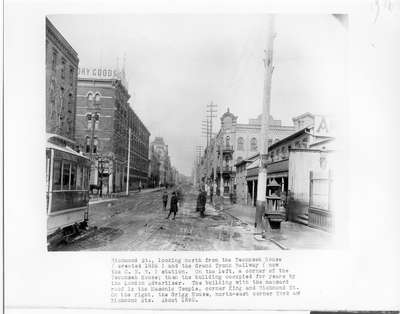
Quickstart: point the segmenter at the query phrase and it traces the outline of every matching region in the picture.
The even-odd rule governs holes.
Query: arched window
[[[257,140],[256,138],[252,138],[250,144],[250,150],[253,151],[257,151],[258,147],[257,149]]]
[[[99,102],[100,100],[100,94],[98,93],[96,93],[94,98],[95,102]]]
[[[87,127],[89,130],[92,129],[92,114],[87,114]]]
[[[95,130],[98,130],[99,128],[99,115],[96,115],[95,118],[95,122],[94,120],[95,124],[94,126]]]
[[[93,101],[93,95],[90,91],[87,96],[87,98],[89,101]]]
[[[239,151],[243,151],[244,149],[244,139],[241,137],[238,138],[237,149]]]
[[[88,136],[86,137],[86,141],[85,145],[86,149],[85,148],[86,153],[89,153],[90,151],[90,137]]]
[[[230,136],[227,136],[226,139],[226,147],[229,147],[230,145]]]
[[[98,147],[98,139],[95,137],[93,140],[93,153],[97,153]]]

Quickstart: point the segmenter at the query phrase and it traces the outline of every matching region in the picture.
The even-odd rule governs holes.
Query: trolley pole
[[[131,128],[129,128],[128,131],[128,154],[127,167],[127,171],[126,188],[126,196],[130,195],[129,194],[129,190],[130,168],[130,152],[131,146],[130,148],[131,138]]]
[[[265,212],[267,179],[267,167],[268,145],[268,134],[270,109],[272,73],[274,68],[272,63],[273,59],[273,41],[275,36],[274,29],[274,15],[269,15],[269,22],[267,42],[267,46],[265,52],[264,66],[265,68],[264,85],[263,100],[262,115],[260,141],[261,139],[260,152],[260,160],[258,177],[257,196],[256,207],[255,226],[258,232],[262,233],[265,231],[262,225],[262,218]]]
[[[223,210],[224,197],[223,195],[224,191],[223,180],[223,143],[223,138],[221,135],[220,142],[220,209]]]

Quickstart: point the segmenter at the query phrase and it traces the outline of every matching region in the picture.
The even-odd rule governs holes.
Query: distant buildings
[[[150,151],[149,155],[150,165],[149,172],[150,176],[149,183],[153,186],[170,186],[178,184],[181,180],[181,176],[177,170],[173,167],[172,167],[168,151],[168,146],[164,141],[163,137],[156,137],[150,145]]]
[[[75,137],[75,125],[76,105],[77,83],[78,65],[79,61],[77,53],[46,17],[46,132],[64,137],[66,140],[74,141]]]
[[[130,96],[120,77],[113,71],[111,76],[107,76],[108,70],[104,70],[105,76],[100,72],[91,72],[97,74],[90,78],[86,75],[79,78],[78,83],[78,95],[76,125],[76,139],[85,154],[92,157],[93,163],[91,178],[91,184],[98,187],[104,193],[126,191],[127,180],[129,129],[131,129],[130,146],[129,189],[137,189],[139,185],[143,187],[148,185],[149,153],[149,139],[150,133],[137,115],[130,106],[129,101]]]

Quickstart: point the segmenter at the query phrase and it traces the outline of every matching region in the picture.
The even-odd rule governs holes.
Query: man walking
[[[162,197],[163,205],[163,209],[166,210],[167,208],[168,196],[168,192],[165,190],[163,193]]]
[[[200,211],[200,216],[203,217],[205,216],[204,211],[205,213],[205,207],[207,200],[207,195],[204,189],[200,189],[200,192],[198,196],[197,202],[197,206],[196,210],[199,211]]]
[[[168,216],[167,215],[166,219],[170,219],[169,218],[172,212],[174,215],[172,219],[175,220],[176,214],[178,210],[178,199],[175,192],[173,192],[172,195],[170,202],[170,210]]]

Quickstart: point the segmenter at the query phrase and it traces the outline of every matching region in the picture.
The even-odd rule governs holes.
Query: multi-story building
[[[234,192],[235,186],[235,164],[259,152],[261,123],[261,116],[255,119],[250,119],[248,124],[244,124],[238,123],[238,117],[231,113],[229,109],[221,116],[221,127],[215,138],[211,141],[211,145],[205,149],[205,158],[204,165],[207,170],[203,172],[203,182],[208,182],[213,181],[215,171],[217,182],[215,183],[220,184],[222,175],[223,193],[226,196]],[[284,126],[280,120],[276,120],[270,115],[269,124],[268,136],[270,144],[294,132],[295,126]]]
[[[155,137],[154,141],[150,145],[151,174],[150,175],[153,179],[153,184],[156,185],[162,186],[175,184],[174,175],[174,170],[171,163],[168,151],[168,145],[164,141],[163,137]]]
[[[332,223],[330,198],[331,174],[333,168],[332,153],[335,149],[335,142],[327,123],[328,119],[322,116],[316,116],[307,113],[293,119],[297,131],[271,144],[268,148],[267,171],[267,183],[273,180],[280,186],[279,193],[285,201],[288,212],[288,219],[330,231]],[[237,174],[237,199],[239,203],[255,206],[257,197],[257,192],[259,165],[259,154],[236,164]],[[266,195],[272,193],[267,184]]]
[[[78,65],[79,61],[77,53],[60,33],[46,17],[46,132],[60,136],[73,142],[75,138],[75,125],[76,103]]]
[[[120,77],[118,76],[104,78],[100,76],[94,77],[79,77],[78,84],[76,127],[76,139],[84,153],[91,157],[94,165],[91,176],[91,184],[101,189],[105,193],[125,191],[127,182],[128,166],[128,154],[129,156],[129,189],[136,189],[139,185],[146,186],[148,182],[149,157],[149,141],[150,133],[130,105],[128,101],[130,96]]]

